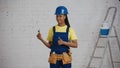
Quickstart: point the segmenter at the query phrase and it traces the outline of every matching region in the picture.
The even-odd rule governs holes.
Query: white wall
[[[68,17],[71,25],[74,29],[78,37],[78,42],[79,44],[77,49],[73,49],[72,47],[73,57],[73,68],[86,68],[90,56],[92,52],[93,47],[95,43],[96,38],[98,34],[100,25],[103,21],[104,17],[106,13],[107,8],[111,6],[115,6],[120,8],[120,4],[118,0],[0,0],[0,68],[49,68],[49,65],[47,61],[48,60],[49,52],[50,50],[43,45],[36,37],[36,35],[39,28],[41,32],[44,39],[46,39],[49,28],[56,24],[57,24],[56,19],[54,13],[57,6],[62,5],[66,6],[69,10],[69,14]],[[116,22],[118,22],[118,18],[120,16],[120,12],[118,17]]]

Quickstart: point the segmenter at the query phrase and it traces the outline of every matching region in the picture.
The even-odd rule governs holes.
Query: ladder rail
[[[117,10],[117,8],[115,7],[109,7],[107,11],[106,15],[104,19],[105,22],[109,14],[111,9],[114,9],[114,14],[112,18],[112,23],[111,21],[110,30],[111,30],[112,27],[116,16]],[[109,32],[110,32],[111,31],[109,31]]]
[[[90,67],[92,61],[93,55],[94,57],[95,52],[99,39],[99,37],[98,37],[93,50],[90,60],[88,64],[88,67]]]
[[[112,68],[114,68],[114,64],[112,54],[110,43],[109,38],[108,41],[108,46],[110,57],[111,62],[112,66]]]
[[[117,41],[117,42],[119,49],[120,52],[120,44],[118,36],[115,25],[114,28],[115,33]]]
[[[116,9],[114,11],[114,15],[113,15],[111,24],[109,29],[109,33],[111,32],[113,25],[116,15],[117,9],[116,7],[109,7],[107,11],[107,12],[106,16],[104,20],[106,20],[111,9]],[[109,35],[108,34],[107,40],[108,38],[108,46],[110,55],[111,65],[112,63],[112,68],[114,68],[114,64],[113,59],[111,48],[109,39]]]

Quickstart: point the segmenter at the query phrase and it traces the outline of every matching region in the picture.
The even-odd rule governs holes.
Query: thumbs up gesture
[[[59,37],[58,36],[59,41],[58,39],[58,44],[61,45],[65,44],[64,43],[64,41]]]

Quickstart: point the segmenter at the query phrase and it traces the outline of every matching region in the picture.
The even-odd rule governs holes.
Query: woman
[[[76,35],[74,31],[70,26],[67,15],[68,13],[68,11],[66,7],[62,6],[58,6],[56,9],[55,13],[56,17],[56,19],[58,23],[57,25],[51,28],[50,28],[47,39],[48,41],[48,42],[43,39],[39,31],[38,35],[37,33],[37,38],[43,43],[44,43],[45,46],[51,49],[49,60],[50,66],[50,68],[71,68],[71,62],[72,58],[71,56],[70,47],[77,48],[77,39]]]

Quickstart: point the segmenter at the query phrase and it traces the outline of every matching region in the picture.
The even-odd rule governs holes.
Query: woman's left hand
[[[64,41],[60,38],[59,37],[58,44],[59,45],[63,45],[64,43]]]

